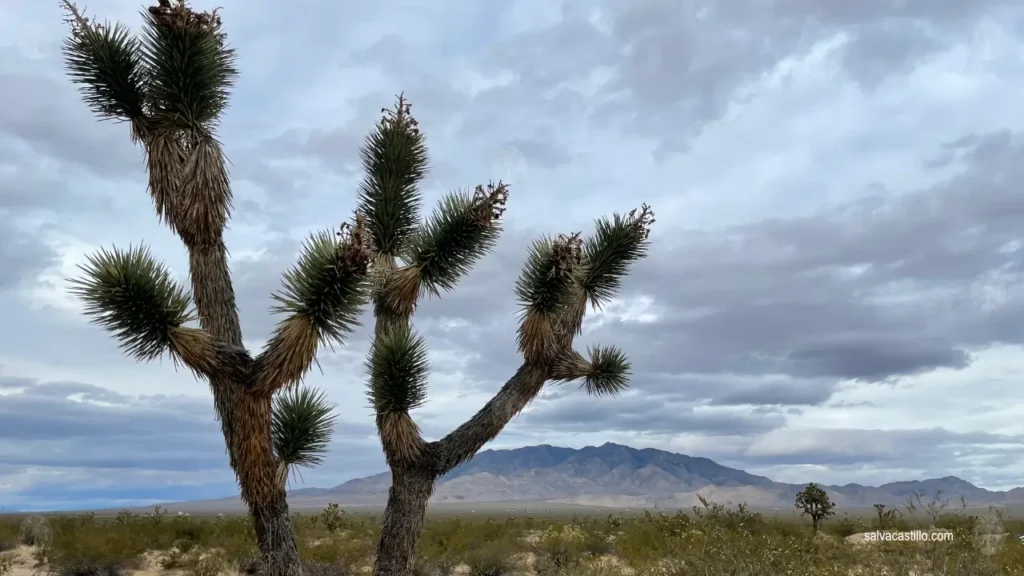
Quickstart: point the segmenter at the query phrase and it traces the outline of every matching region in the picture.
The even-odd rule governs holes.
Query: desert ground
[[[843,511],[824,521],[816,535],[808,522],[788,510],[760,511],[712,504],[686,511],[578,511],[552,508],[522,515],[501,507],[439,507],[430,516],[418,549],[417,576],[583,576],[763,574],[822,575],[1024,575],[1024,546],[1017,536],[1024,532],[1024,519],[1001,510],[960,509],[929,518],[904,515],[886,520],[883,526],[867,510]],[[12,515],[0,519],[0,576],[224,576],[257,573],[259,563],[252,533],[244,514],[190,516],[158,508],[147,513]],[[370,573],[379,520],[377,510],[348,511],[333,506],[320,511],[296,511],[294,524],[307,574],[338,576]],[[879,534],[905,534],[903,541],[878,541]]]

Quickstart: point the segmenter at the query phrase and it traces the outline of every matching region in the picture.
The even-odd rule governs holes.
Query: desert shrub
[[[0,553],[0,576],[4,576],[13,570],[13,559],[11,555],[7,554]]]
[[[166,551],[158,558],[158,564],[165,570],[177,570],[183,568],[185,565],[187,557],[185,553],[177,549],[172,548],[172,549]]]
[[[217,576],[226,570],[227,564],[225,558],[220,554],[202,554],[197,550],[187,555],[184,567],[184,571],[187,576]]]
[[[236,572],[241,575],[251,576],[255,576],[262,573],[263,562],[260,553],[256,552],[252,554],[236,557],[233,564]]]
[[[413,576],[453,576],[456,566],[455,560],[447,558],[443,558],[431,561],[418,557],[414,565],[412,572]]]
[[[418,548],[420,557],[429,564],[445,560],[458,560],[470,552],[493,545],[500,544],[508,548],[514,548],[513,544],[519,537],[521,530],[515,522],[499,522],[489,518],[482,522],[472,522],[462,518],[449,518],[441,520],[428,521],[423,531]]]
[[[18,545],[19,537],[19,524],[5,518],[0,518],[0,547],[7,546],[9,550]]]
[[[332,533],[342,528],[346,520],[344,511],[339,508],[338,504],[334,503],[330,503],[320,514],[318,522],[326,528],[328,532]]]
[[[596,557],[612,553],[613,549],[612,541],[613,535],[602,530],[584,531],[584,536],[582,544],[584,553],[592,557]]]
[[[550,528],[540,535],[535,546],[537,557],[537,564],[536,568],[538,573],[558,573],[580,564],[585,554],[584,544],[586,540],[586,535],[580,527],[573,525],[560,526],[556,525]]]
[[[833,534],[844,538],[867,530],[867,527],[862,523],[850,518],[849,516],[844,514],[829,530],[825,531],[825,533]]]
[[[513,549],[506,544],[498,542],[491,542],[468,551],[463,559],[469,569],[468,576],[507,576],[513,573],[515,567],[512,561]]]

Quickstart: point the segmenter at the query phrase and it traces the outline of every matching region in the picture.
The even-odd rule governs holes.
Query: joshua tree
[[[547,382],[581,381],[586,391],[594,395],[615,394],[627,386],[630,367],[625,355],[616,348],[592,347],[588,359],[571,348],[589,305],[597,307],[610,302],[630,266],[646,254],[652,214],[648,207],[597,221],[595,233],[585,240],[577,233],[534,241],[514,290],[521,309],[517,339],[523,363],[494,397],[468,421],[438,441],[427,442],[409,413],[426,400],[428,370],[426,341],[415,333],[410,322],[419,298],[452,290],[462,276],[495,244],[509,189],[502,183],[478,186],[473,193],[455,192],[442,199],[432,215],[420,223],[421,195],[417,187],[428,168],[425,141],[405,99],[400,96],[396,107],[385,112],[361,149],[366,176],[360,188],[358,213],[364,216],[374,252],[371,270],[375,332],[368,360],[369,396],[392,481],[375,562],[376,576],[395,576],[409,574],[428,501],[436,480],[473,456],[485,444],[497,436],[506,424],[537,396]]]
[[[809,483],[802,491],[797,494],[795,504],[796,508],[801,509],[801,515],[807,515],[811,517],[813,533],[817,533],[819,523],[825,519],[835,514],[835,504],[828,496],[824,489],[815,483]]]
[[[121,24],[101,24],[85,18],[71,1],[63,0],[71,31],[64,44],[65,63],[71,79],[80,86],[84,100],[99,117],[127,122],[130,138],[142,148],[149,176],[148,187],[158,215],[188,248],[191,291],[181,286],[144,246],[104,250],[90,257],[79,278],[72,281],[72,292],[84,301],[86,314],[113,334],[127,354],[139,360],[154,360],[167,352],[173,360],[209,381],[232,467],[252,516],[257,539],[271,575],[301,572],[286,499],[286,480],[292,467],[315,465],[326,446],[332,419],[323,395],[308,389],[294,389],[314,361],[319,347],[341,341],[354,324],[367,296],[365,279],[370,253],[361,216],[338,232],[315,233],[304,245],[298,263],[284,275],[284,288],[275,294],[274,312],[284,315],[262,351],[255,358],[244,348],[223,234],[231,209],[231,193],[225,158],[215,130],[236,74],[233,51],[227,46],[217,13],[198,13],[183,2],[164,0],[144,13],[145,25],[139,38]],[[293,392],[274,397],[283,388]]]
[[[878,518],[878,525],[880,529],[885,528],[886,510],[886,505],[881,503],[877,503],[873,505]]]

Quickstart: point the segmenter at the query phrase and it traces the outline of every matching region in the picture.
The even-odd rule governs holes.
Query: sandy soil
[[[13,560],[13,566],[9,576],[32,576],[35,571],[33,567],[36,561],[32,558],[32,548],[21,546],[11,551],[3,553],[4,556],[10,556]]]
[[[12,570],[6,576],[39,576],[40,571],[33,556],[33,548],[24,546],[20,546],[14,550],[3,553],[3,555],[11,557],[13,561]],[[131,576],[166,576],[180,574],[180,571],[162,569],[159,563],[162,554],[158,552],[149,552],[143,555],[142,568],[126,572]]]

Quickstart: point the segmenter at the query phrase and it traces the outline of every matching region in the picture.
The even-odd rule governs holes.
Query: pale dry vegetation
[[[416,553],[416,576],[537,576],[714,575],[973,575],[1024,575],[1024,545],[1016,537],[1003,537],[994,544],[979,538],[977,517],[962,511],[917,524],[904,519],[886,530],[949,530],[954,536],[951,542],[870,543],[857,535],[877,528],[871,519],[846,517],[823,525],[816,537],[808,524],[709,503],[692,511],[673,513],[646,512],[638,516],[576,517],[562,519],[522,517],[496,518],[449,517],[428,520]],[[5,576],[209,576],[259,573],[260,559],[254,535],[247,517],[177,517],[156,512],[144,515],[123,513],[116,518],[84,516],[47,516],[49,533],[42,536],[19,528],[25,519],[13,516],[0,520],[0,572]],[[318,514],[296,514],[293,520],[305,572],[316,576],[370,574],[380,523],[373,516],[348,514],[334,506]],[[1003,520],[1010,535],[1024,530],[1024,522]]]

